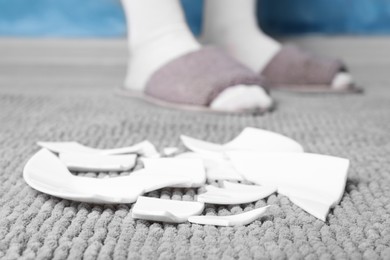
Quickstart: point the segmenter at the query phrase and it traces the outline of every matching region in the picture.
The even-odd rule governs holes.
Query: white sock
[[[202,47],[196,40],[190,31],[186,22],[179,0],[122,0],[127,20],[129,31],[129,47],[130,55],[127,75],[125,86],[130,89],[142,92],[147,82],[153,73],[169,62],[185,54],[198,50]],[[272,105],[272,100],[263,90],[255,92],[251,89],[255,86],[246,86],[240,85],[228,88],[217,97],[211,105],[211,108],[218,110],[250,109],[254,107],[267,108]],[[232,100],[230,97],[235,95],[238,97]],[[248,87],[247,91],[243,88]]]
[[[129,34],[129,60],[127,78],[124,86],[132,89],[142,91],[151,75],[164,65],[173,60],[183,55],[200,49],[201,47],[189,30],[178,0],[122,0],[127,19]]]
[[[282,46],[276,41],[262,33],[258,26],[255,12],[256,0],[206,0],[203,24],[202,40],[208,43],[215,44],[222,47],[238,60],[256,72],[261,72],[271,59],[277,54]]]
[[[216,45],[221,47],[235,58],[256,72],[261,72],[281,49],[281,44],[262,32],[257,23],[256,14],[256,0],[205,0],[205,8],[203,24],[203,30],[201,39],[204,43]],[[335,88],[341,89],[352,83],[352,78],[347,73],[339,73],[342,75],[337,75],[332,83]]]

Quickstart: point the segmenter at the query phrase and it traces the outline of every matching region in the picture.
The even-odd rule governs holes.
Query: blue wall
[[[0,0],[0,35],[11,36],[48,36],[81,37],[111,37],[124,36],[126,32],[125,21],[120,0]],[[341,33],[358,34],[390,34],[390,0],[260,0],[259,7],[260,21],[265,31],[275,34],[328,33],[333,34]],[[200,29],[202,4],[202,0],[183,0],[188,19],[194,32],[198,33]]]
[[[301,33],[326,33],[335,34],[339,33],[358,34],[390,34],[390,0],[261,0],[259,8],[260,20],[265,30],[274,34],[281,34],[288,33],[292,34]]]
[[[124,35],[125,29],[124,17],[119,0],[0,0],[0,35],[17,36],[82,36],[86,37],[91,36],[113,36]]]

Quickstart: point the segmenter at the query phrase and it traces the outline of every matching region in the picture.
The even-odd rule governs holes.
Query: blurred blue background
[[[123,37],[126,33],[125,20],[120,1],[116,0],[0,0],[0,36],[29,36],[33,37],[40,36],[67,37]],[[260,0],[258,9],[261,25],[266,32],[277,35],[313,33],[340,34],[390,34],[390,0]],[[199,33],[201,25],[202,0],[182,0],[188,20],[194,33]]]

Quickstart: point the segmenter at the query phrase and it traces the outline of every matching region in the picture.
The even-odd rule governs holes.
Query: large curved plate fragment
[[[85,202],[96,203],[134,203],[141,194],[166,187],[170,187],[184,183],[190,183],[189,176],[179,176],[166,174],[153,174],[153,179],[144,168],[127,176],[100,178],[95,178],[73,176],[59,158],[46,149],[42,149],[30,158],[25,166],[23,172],[24,179],[30,186],[39,191],[61,198]]]
[[[276,186],[278,189],[278,193],[285,195],[298,205],[308,212],[323,220],[326,219],[326,215],[329,209],[339,203],[344,192],[349,166],[349,160],[330,156],[316,154],[302,153],[296,153],[290,154],[280,153],[268,154],[249,152],[241,152],[236,151],[226,153],[235,167],[244,178],[259,185],[265,185]]]

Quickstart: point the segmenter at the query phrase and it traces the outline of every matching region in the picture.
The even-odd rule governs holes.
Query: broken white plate
[[[216,157],[223,157],[225,152],[230,151],[250,151],[270,153],[274,152],[279,153],[285,152],[292,153],[300,153],[304,152],[303,147],[298,143],[292,139],[277,133],[255,128],[247,127],[238,136],[231,141],[223,145],[207,142],[182,135],[181,139],[184,145],[190,150],[194,151],[194,152]]]
[[[202,160],[198,159],[178,158],[160,158],[156,159],[141,159],[148,174],[153,174],[153,176],[169,176],[172,178],[176,177],[187,180],[184,182],[170,187],[188,188],[195,187],[199,187],[204,185],[206,181],[206,174],[204,165]]]
[[[67,167],[70,170],[81,172],[85,172],[87,171],[91,172],[114,171],[127,171],[135,167],[137,157],[135,154],[117,155],[94,155],[82,153],[60,153],[59,156],[60,159]]]
[[[129,154],[133,154],[133,153],[142,155],[142,156],[154,158],[160,156],[155,147],[150,141],[144,141],[129,147],[118,148],[112,149],[100,149],[88,147],[77,142],[39,142],[37,143],[40,147],[45,148],[55,153],[79,153],[99,155],[112,155]]]
[[[183,153],[176,156],[175,158],[195,158],[202,159],[206,170],[206,175],[208,180],[211,181],[220,180],[243,181],[242,177],[234,168],[230,161],[226,159],[222,158],[211,157],[203,154],[191,152],[186,152],[188,153]]]
[[[266,207],[259,208],[239,214],[235,215],[225,216],[192,216],[188,218],[188,221],[192,223],[205,225],[226,226],[237,226],[250,224],[264,214],[270,206],[266,206]]]
[[[169,200],[140,196],[137,201],[134,205],[132,209],[132,217],[138,219],[143,219],[153,221],[165,222],[174,223],[182,223],[187,221],[190,216],[198,215],[202,213],[204,208],[204,203],[196,202],[183,201]]]
[[[326,212],[332,207],[339,203],[344,192],[349,166],[349,160],[325,155],[302,153],[285,154],[287,153],[271,154],[233,151],[226,153],[237,170],[246,179],[257,184],[275,186],[278,188],[278,192],[291,198],[303,209],[321,219],[326,219]],[[327,206],[328,210],[324,210]]]
[[[188,177],[173,176],[167,175],[156,175],[152,178],[142,169],[127,176],[100,178],[81,177],[73,175],[69,171],[59,158],[49,151],[43,148],[31,157],[24,167],[23,174],[24,179],[30,186],[39,191],[61,198],[92,203],[134,203],[140,195],[147,192],[188,182]]]
[[[197,196],[197,201],[212,204],[226,205],[241,204],[250,203],[267,197],[278,190],[274,187],[261,186],[253,185],[248,185],[228,183],[224,188],[220,188],[210,185],[205,186],[206,192],[201,194]],[[229,186],[232,188],[225,188]]]

